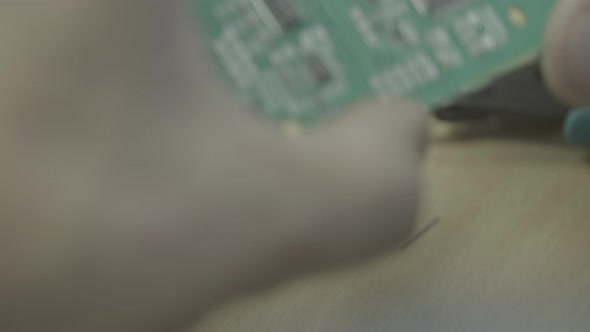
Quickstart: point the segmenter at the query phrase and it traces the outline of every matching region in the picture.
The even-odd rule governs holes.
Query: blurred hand
[[[0,59],[0,152],[3,161],[0,170],[0,331],[163,331],[235,293],[319,269],[355,262],[396,246],[412,230],[419,199],[420,170],[426,143],[425,113],[413,103],[367,101],[314,127],[297,140],[289,139],[242,107],[211,67],[199,36],[184,17],[179,3],[167,1],[63,0],[48,2],[2,4],[0,23],[0,43],[4,52]]]
[[[557,95],[576,106],[580,107],[569,114],[564,127],[565,136],[571,143],[590,146],[590,108],[584,106],[590,105],[590,0],[562,0],[557,2],[557,6],[549,26],[545,48],[543,63],[544,71],[549,85]]]

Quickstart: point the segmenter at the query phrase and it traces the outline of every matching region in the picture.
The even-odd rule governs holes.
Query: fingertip
[[[414,127],[424,127],[427,122],[428,109],[425,105],[415,100],[408,98],[396,98],[392,99],[378,98],[370,98],[352,106],[352,112],[357,112],[359,116],[373,121],[377,123],[384,121],[394,124],[400,127],[407,127],[409,123]]]
[[[337,131],[339,136],[354,137],[359,134],[370,136],[371,140],[397,147],[406,146],[417,151],[420,156],[424,155],[429,141],[429,112],[426,106],[412,99],[388,99],[370,98],[353,105],[336,117],[329,120],[317,130],[321,132],[323,130]]]
[[[547,33],[542,63],[545,77],[548,85],[559,97],[573,104],[586,104],[590,102],[590,0],[572,0],[570,1],[559,1],[550,20]]]
[[[407,139],[414,143],[410,147],[418,152],[418,156],[421,158],[425,155],[429,145],[431,132],[430,127],[432,119],[430,111],[426,105],[415,100],[409,99],[397,99],[399,100],[382,101],[382,106],[391,118],[394,128],[397,132],[396,139]]]

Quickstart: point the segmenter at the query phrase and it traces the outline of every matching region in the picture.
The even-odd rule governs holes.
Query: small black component
[[[482,1],[480,0],[422,0],[427,3],[428,11],[433,14],[437,14],[441,12],[454,5],[462,3],[471,2]]]
[[[306,60],[308,69],[314,80],[316,84],[321,85],[325,85],[333,80],[333,76],[331,71],[329,67],[325,63],[322,58],[317,55],[308,55]]]
[[[295,7],[292,2],[294,0],[264,0],[264,2],[279,24],[284,30],[289,30],[294,29],[298,27],[302,24],[303,20]]]

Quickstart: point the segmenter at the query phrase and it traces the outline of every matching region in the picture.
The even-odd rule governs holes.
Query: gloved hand
[[[394,247],[411,231],[418,205],[421,164],[426,144],[426,114],[415,104],[401,101],[388,104],[368,100],[310,130],[298,140],[290,140],[240,105],[212,67],[199,36],[178,1],[112,0],[58,0],[30,2],[12,1],[0,5],[0,156],[0,331],[119,332],[167,330],[235,293],[327,267],[355,262]]]
[[[558,2],[557,6],[549,26],[544,54],[543,67],[549,85],[558,95],[571,103],[581,107],[570,113],[564,129],[567,139],[572,143],[590,146],[590,108],[582,107],[590,104],[590,0],[563,0]]]

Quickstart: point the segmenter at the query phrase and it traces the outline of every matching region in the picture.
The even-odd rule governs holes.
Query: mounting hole
[[[511,6],[508,10],[508,17],[510,21],[514,26],[518,27],[522,27],[526,26],[527,22],[527,16],[526,14],[520,7],[516,6]]]

